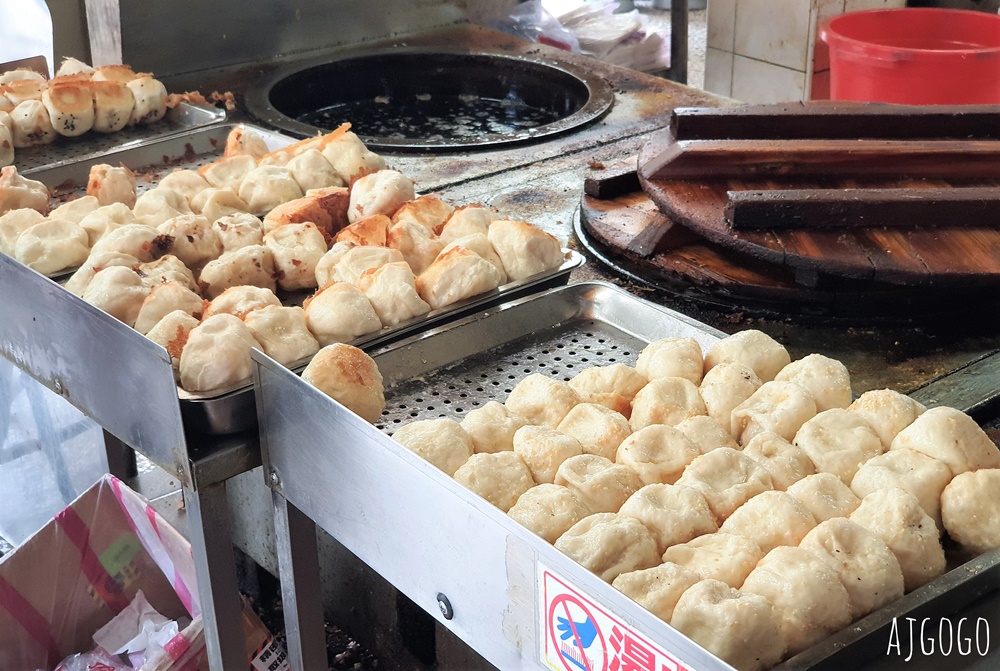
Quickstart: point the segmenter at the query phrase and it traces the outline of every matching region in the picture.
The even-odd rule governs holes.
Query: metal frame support
[[[671,0],[671,33],[670,42],[671,60],[667,78],[681,84],[687,84],[688,76],[688,11],[689,5],[688,0]]]
[[[328,668],[320,586],[316,524],[279,493],[271,490],[275,524],[276,544],[290,667],[292,671],[303,671]]]
[[[232,542],[229,526],[225,481],[194,489],[184,488],[183,492],[189,524],[189,531],[199,589],[209,665],[214,670],[247,668],[247,657],[242,619],[241,599],[238,587]]]

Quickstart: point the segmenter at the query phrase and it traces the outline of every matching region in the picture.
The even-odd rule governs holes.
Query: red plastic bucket
[[[829,45],[831,73],[831,100],[872,101],[911,104],[985,104],[1000,103],[1000,16],[980,12],[960,10],[908,8],[903,9],[864,11],[839,15],[828,20],[821,26],[820,37]]]

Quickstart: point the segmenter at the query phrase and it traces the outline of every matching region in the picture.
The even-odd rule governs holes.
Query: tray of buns
[[[566,282],[571,272],[584,258],[532,224],[508,219],[481,204],[450,204],[433,194],[417,195],[414,183],[364,146],[347,124],[332,133],[300,141],[252,125],[224,123],[153,139],[91,159],[62,163],[22,176],[9,166],[0,181],[11,187],[0,191],[0,251],[62,283],[67,290],[164,346],[173,359],[185,424],[202,433],[228,434],[254,426],[249,348],[261,347],[290,366],[303,366],[320,346],[339,341],[371,348],[484,307]]]
[[[222,121],[227,117],[225,111],[215,107],[197,91],[172,95],[152,73],[136,72],[128,65],[109,65],[94,67],[71,57],[64,59],[51,79],[46,77],[47,69],[43,63],[38,71],[30,68],[32,64],[21,62],[17,68],[0,72],[0,166],[16,165],[23,175],[48,166],[92,158],[157,137]],[[209,97],[216,102],[223,102],[232,110],[232,95],[214,93]]]
[[[95,160],[101,156],[127,148],[139,146],[158,138],[224,122],[227,118],[226,111],[207,104],[180,102],[175,107],[168,109],[162,120],[147,126],[128,127],[110,135],[93,133],[81,137],[61,139],[51,144],[33,146],[18,151],[15,162],[22,174],[30,175],[49,168],[75,162]]]
[[[948,615],[997,587],[1000,533],[991,521],[1000,513],[990,483],[1000,483],[1000,450],[970,416],[954,408],[926,408],[896,391],[875,389],[855,398],[845,366],[817,353],[792,362],[784,346],[757,330],[727,336],[605,284],[574,284],[488,310],[366,355],[337,344],[321,351],[297,380],[261,362],[257,370],[265,460],[285,497],[392,581],[387,540],[403,534],[383,511],[367,509],[382,487],[402,492],[399,482],[371,483],[385,473],[369,461],[364,474],[344,465],[344,452],[409,451],[439,489],[427,498],[449,499],[456,483],[486,504],[486,518],[505,513],[520,531],[500,525],[508,563],[498,575],[476,575],[480,583],[512,581],[510,536],[529,537],[536,562],[551,568],[568,558],[587,571],[569,575],[578,590],[631,623],[648,622],[638,632],[687,668],[703,671],[824,668],[854,668],[865,654],[882,656],[893,619],[925,614]],[[514,584],[496,589],[503,603],[473,603],[434,568],[409,568],[450,596],[456,610],[517,611]],[[509,653],[490,642],[500,633],[465,628],[466,640],[500,668],[512,668]],[[354,412],[321,413],[292,391],[306,381]],[[439,525],[444,544],[464,521],[434,516],[423,522],[407,519],[423,542],[434,545],[430,524]],[[355,503],[340,495],[328,510],[314,492],[338,490],[341,477],[371,495]],[[484,530],[463,538],[463,548],[491,546]],[[342,375],[348,360],[361,383]],[[354,515],[386,526],[353,525]],[[404,572],[396,586],[406,593],[411,579]],[[344,472],[334,477],[321,464],[328,461]],[[303,411],[292,418],[290,400]],[[516,654],[535,654],[529,643]],[[316,443],[304,452],[306,435]],[[468,526],[489,527],[484,518]]]

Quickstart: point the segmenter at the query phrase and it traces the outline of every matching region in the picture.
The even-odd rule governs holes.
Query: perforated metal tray
[[[387,405],[375,429],[259,353],[254,352],[264,465],[274,489],[432,615],[438,612],[435,595],[445,594],[462,620],[441,621],[498,668],[539,669],[539,602],[530,600],[542,565],[559,571],[592,601],[614,613],[694,671],[729,671],[730,667],[536,537],[423,460],[395,444],[386,435],[407,422],[444,416],[456,419],[491,400],[503,401],[517,382],[535,371],[566,381],[584,367],[634,361],[647,342],[669,336],[694,337],[706,350],[723,333],[602,283],[580,283],[505,304],[372,352],[383,375]],[[835,671],[860,668],[873,660],[887,661],[886,647],[893,621],[932,616],[935,633],[938,620],[1000,588],[1000,549],[968,561],[954,557],[945,575],[893,602],[777,666],[773,671]],[[930,666],[914,662],[915,669],[944,669],[950,660],[936,660]],[[528,623],[511,639],[511,622]],[[893,669],[911,668],[900,661]]]
[[[93,160],[105,155],[132,148],[160,138],[221,122],[226,119],[226,111],[213,107],[182,103],[169,110],[163,120],[148,126],[131,126],[117,132],[108,134],[90,132],[75,138],[57,138],[55,142],[16,150],[15,163],[20,173],[38,180],[37,173],[48,168],[69,163]]]
[[[601,283],[579,283],[498,306],[377,351],[373,354],[385,379],[387,406],[377,427],[391,433],[397,425],[418,419],[442,416],[458,417],[492,400],[503,401],[517,382],[527,375],[536,372],[567,381],[586,367],[626,363],[633,366],[640,351],[651,341],[670,336],[696,338],[705,350],[724,333],[636,298],[615,287]]]

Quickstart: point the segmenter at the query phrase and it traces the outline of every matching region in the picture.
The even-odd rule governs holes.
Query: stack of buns
[[[870,391],[853,400],[849,374],[842,363],[816,353],[792,362],[785,347],[760,331],[744,331],[717,341],[705,356],[693,338],[670,338],[647,345],[633,367],[621,363],[587,369],[561,380],[536,373],[517,382],[503,404],[492,401],[460,418],[423,419],[399,427],[393,438],[475,492],[705,648],[741,671],[765,670],[945,572],[944,533],[972,554],[1000,547],[1000,502],[993,489],[1000,483],[1000,451],[972,418],[950,407],[929,409],[894,390]]]
[[[56,275],[77,268],[65,285],[68,290],[160,343],[170,352],[182,387],[193,392],[214,392],[248,383],[250,372],[249,350],[256,346],[286,365],[312,357],[321,346],[354,340],[518,280],[559,267],[565,258],[558,240],[529,223],[500,219],[491,209],[477,205],[456,207],[433,195],[416,196],[412,180],[390,168],[345,127],[270,153],[260,137],[239,127],[230,132],[223,157],[197,170],[176,170],[138,196],[136,177],[126,166],[92,165],[86,195],[49,211],[49,195],[43,184],[20,177],[12,166],[0,171],[0,251],[45,274]],[[277,293],[310,292],[302,307],[283,305]]]
[[[148,73],[135,73],[127,65],[113,65],[94,68],[73,58],[66,58],[51,81],[31,70],[19,69],[0,74],[0,167],[13,164],[15,149],[53,142],[58,137],[76,137],[88,132],[113,133],[129,125],[149,125],[163,118],[167,110],[168,94],[163,84]]]

